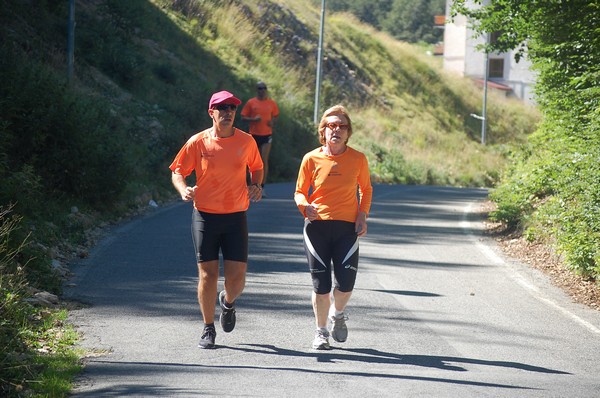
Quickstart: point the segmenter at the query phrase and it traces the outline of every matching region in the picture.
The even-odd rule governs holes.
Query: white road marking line
[[[509,268],[513,271],[509,274],[514,280],[527,290],[528,290],[533,297],[555,309],[585,327],[593,333],[600,334],[600,329],[585,320],[574,314],[554,301],[545,297],[543,297],[538,288],[529,282],[512,267]],[[497,265],[509,265],[489,247],[481,242],[470,232],[468,232],[469,223],[467,220],[468,214],[472,211],[473,204],[471,203],[464,208],[461,222],[460,224],[466,234],[474,241],[477,248],[492,262]]]

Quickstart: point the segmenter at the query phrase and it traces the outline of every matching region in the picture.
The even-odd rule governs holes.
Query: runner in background
[[[268,96],[268,90],[265,82],[258,82],[256,87],[257,91],[256,97],[250,99],[244,106],[240,114],[241,120],[249,122],[249,132],[255,139],[263,161],[264,167],[264,174],[262,184],[263,189],[266,182],[269,168],[269,157],[272,144],[272,140],[273,128],[279,114],[279,109],[277,103]],[[266,197],[264,189],[262,195]]]

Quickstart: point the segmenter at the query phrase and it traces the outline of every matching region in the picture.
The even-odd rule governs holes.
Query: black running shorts
[[[219,259],[219,251],[221,251],[224,260],[229,260],[243,262],[247,263],[248,253],[248,230],[246,212],[240,212],[225,214],[215,214],[203,212],[193,209],[192,222],[192,235],[197,261],[202,262],[210,261]]]
[[[346,292],[352,291],[355,283],[358,266],[359,250],[358,237],[355,231],[355,226],[352,222],[333,220],[316,220],[311,222],[305,219],[304,234],[304,244],[312,279],[314,292],[318,294],[326,294],[330,292],[332,287],[332,277],[331,272],[333,263],[333,272],[335,279],[335,286],[339,291]]]
[[[265,135],[261,136],[257,135],[253,135],[253,137],[255,140],[258,148],[260,149],[261,146],[265,144],[271,144],[272,142],[272,135]]]

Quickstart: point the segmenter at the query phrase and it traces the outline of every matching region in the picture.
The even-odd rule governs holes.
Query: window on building
[[[495,44],[497,43],[500,36],[501,36],[502,32],[498,31],[497,31],[490,33],[490,44]]]
[[[504,59],[489,59],[488,77],[493,78],[503,78],[504,76]]]

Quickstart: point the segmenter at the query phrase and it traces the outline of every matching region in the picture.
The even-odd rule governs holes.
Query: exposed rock
[[[33,305],[40,306],[53,307],[59,304],[59,300],[58,296],[45,291],[41,291],[36,293],[31,297],[25,300]]]

